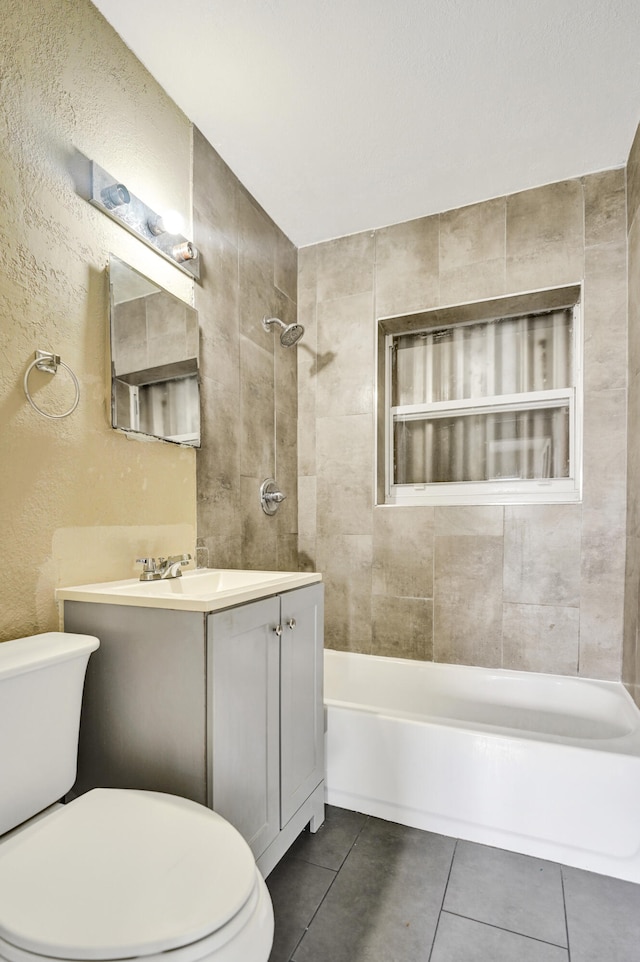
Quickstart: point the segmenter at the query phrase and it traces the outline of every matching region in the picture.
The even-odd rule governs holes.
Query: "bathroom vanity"
[[[100,786],[146,789],[180,795],[208,805],[232,823],[249,843],[263,875],[268,875],[307,823],[315,832],[324,819],[324,724],[322,682],[323,650],[323,588],[319,575],[304,573],[209,571],[200,569],[168,582],[124,582],[59,589],[55,595],[63,606],[65,631],[95,634],[102,644],[89,661],[83,703],[77,780],[70,797]]]

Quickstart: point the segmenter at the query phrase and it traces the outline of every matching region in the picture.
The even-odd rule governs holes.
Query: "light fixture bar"
[[[200,258],[197,250],[191,241],[179,234],[172,234],[163,229],[162,215],[155,212],[129,191],[124,185],[93,161],[89,161],[89,190],[86,199],[93,205],[129,231],[181,270],[198,280],[200,279]]]

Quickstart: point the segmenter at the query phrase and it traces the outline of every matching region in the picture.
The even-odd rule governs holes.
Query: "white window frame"
[[[385,415],[384,436],[385,454],[384,503],[390,505],[444,505],[552,503],[580,502],[582,495],[583,369],[582,354],[583,334],[581,301],[580,297],[575,303],[561,305],[573,311],[572,342],[574,381],[573,386],[561,389],[412,405],[391,406],[392,388],[392,353],[394,339],[406,333],[413,333],[421,329],[412,324],[403,330],[401,326],[385,335],[384,411]],[[497,413],[509,411],[542,409],[568,403],[569,413],[569,477],[537,479],[498,479],[441,483],[393,484],[394,460],[394,416],[406,420],[422,419],[427,414],[431,419],[459,414]],[[528,312],[526,306],[516,311],[495,316],[494,321],[541,312],[540,307]],[[476,322],[465,319],[465,323],[485,323],[493,318],[480,317]],[[467,318],[469,305],[464,305]],[[555,304],[548,309],[558,309]]]

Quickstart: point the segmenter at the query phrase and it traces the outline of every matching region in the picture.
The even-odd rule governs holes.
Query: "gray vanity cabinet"
[[[320,784],[324,792],[324,717],[322,693],[323,625],[323,586],[316,585],[285,593],[276,598],[208,615],[208,647],[212,685],[209,721],[212,756],[210,797],[214,808],[241,831],[257,857],[278,841],[281,833],[304,807]]]
[[[208,705],[209,743],[211,747],[210,785],[208,794],[213,808],[235,825],[251,846],[255,855],[259,857],[280,831],[279,750],[279,676],[280,668],[279,639],[274,629],[280,622],[280,598],[274,598],[209,615],[207,624],[209,669],[212,696]]]
[[[95,787],[128,787],[180,794],[212,807],[237,827],[249,843],[264,875],[269,873],[308,822],[314,832],[324,819],[324,719],[322,693],[323,635],[323,586],[319,583],[213,613],[71,601],[64,601],[65,630],[95,634],[102,643],[90,660],[86,678],[80,736],[78,777],[71,796]]]

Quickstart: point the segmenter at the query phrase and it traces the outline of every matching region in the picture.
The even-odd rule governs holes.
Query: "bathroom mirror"
[[[112,423],[114,428],[191,446],[200,447],[200,405],[198,376],[199,344],[198,314],[195,309],[146,277],[115,256],[110,254],[109,267],[112,385]]]

